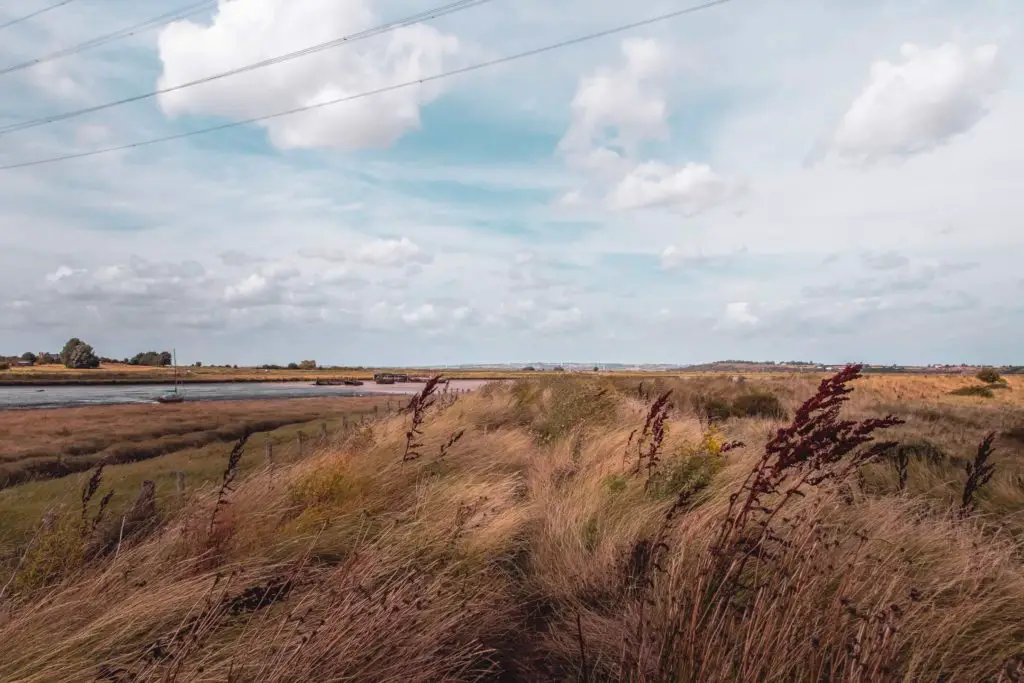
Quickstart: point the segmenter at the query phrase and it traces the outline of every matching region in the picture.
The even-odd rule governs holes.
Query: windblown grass
[[[174,680],[291,681],[322,680],[385,681],[733,681],[800,680],[1010,681],[1024,661],[1024,579],[1019,542],[994,499],[1020,505],[1024,490],[998,478],[1020,454],[1001,439],[979,465],[977,440],[970,449],[938,440],[946,459],[934,466],[962,472],[952,502],[918,489],[913,469],[903,490],[857,482],[856,467],[873,445],[857,427],[807,421],[800,408],[816,387],[765,385],[797,420],[785,437],[769,418],[741,418],[711,428],[692,409],[686,387],[661,387],[649,395],[599,378],[498,386],[428,406],[415,427],[416,459],[405,459],[412,414],[386,417],[295,462],[252,469],[219,499],[216,488],[189,494],[188,503],[113,549],[81,553],[80,501],[74,497],[66,514],[40,525],[23,558],[55,558],[50,573],[19,581],[29,560],[14,570],[2,603],[0,681]],[[963,441],[988,426],[964,405],[930,407],[964,419],[959,427],[913,415],[884,436],[899,443],[920,431],[963,430]],[[888,413],[878,405],[894,397],[858,387],[834,419],[867,420]],[[964,469],[949,462],[955,456],[996,472],[971,493],[974,510],[960,514]],[[90,520],[107,486],[101,479],[87,508]],[[109,512],[98,530],[107,534],[125,518]],[[882,460],[862,467],[884,477],[894,466]],[[249,444],[237,464],[261,457]],[[736,505],[750,513],[740,533]],[[671,388],[674,393],[654,411],[652,403]]]

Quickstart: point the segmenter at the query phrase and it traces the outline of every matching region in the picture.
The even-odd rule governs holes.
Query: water
[[[156,397],[172,389],[170,385],[77,385],[37,387],[30,386],[0,387],[0,409],[23,408],[47,408],[115,404],[155,403]],[[342,386],[314,386],[310,383],[294,382],[276,383],[229,383],[189,384],[184,388],[187,401],[263,399],[277,399],[332,396],[363,396],[393,394],[412,394],[423,385],[413,384],[378,386],[370,382],[358,387]]]

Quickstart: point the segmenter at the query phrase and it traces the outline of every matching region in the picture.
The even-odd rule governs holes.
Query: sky
[[[51,164],[0,170],[0,353],[58,349],[75,335],[111,358],[174,347],[181,362],[254,364],[314,359],[325,365],[414,365],[545,361],[694,363],[723,359],[1020,364],[1024,331],[1024,82],[1024,4],[1016,0],[736,0],[643,27],[445,78],[423,79],[688,7],[679,0],[496,0],[262,68],[40,126],[5,132],[5,127],[169,88],[350,35],[438,7],[432,0],[222,0],[205,12],[83,52],[0,75],[0,167],[234,124],[216,132]],[[0,71],[187,5],[183,0],[77,0],[0,31]],[[0,24],[52,4],[53,0],[0,2]],[[248,120],[355,95],[354,99],[256,123]],[[402,82],[414,85],[361,96]]]

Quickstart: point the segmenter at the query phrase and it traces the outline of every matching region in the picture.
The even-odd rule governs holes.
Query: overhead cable
[[[0,31],[14,25],[24,22],[40,15],[59,8],[68,4],[74,0],[62,0],[62,1],[31,13],[8,21],[6,23],[0,24]]]
[[[121,39],[130,37],[147,30],[158,28],[172,22],[193,16],[212,8],[216,6],[216,0],[201,0],[166,12],[160,15],[74,45],[66,47],[44,55],[5,67],[0,68],[0,76],[30,68],[40,64],[83,52]]]
[[[689,7],[544,46],[432,75],[321,102],[209,127],[151,139],[64,155],[0,166],[0,171],[41,165],[117,152],[211,133],[297,114],[398,90],[472,72],[616,34],[727,4],[730,0],[712,0],[702,4]]]
[[[495,0],[458,0],[439,7],[355,33],[305,48],[190,81],[113,101],[0,127],[0,135],[38,127],[127,104],[141,101],[204,84],[228,77],[267,67],[386,33],[400,28],[469,9]]]

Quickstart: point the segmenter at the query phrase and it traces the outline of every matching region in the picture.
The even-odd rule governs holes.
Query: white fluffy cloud
[[[659,206],[680,210],[690,215],[702,212],[729,199],[737,190],[738,184],[719,175],[706,164],[692,163],[673,165],[659,160],[640,160],[641,143],[665,140],[669,139],[667,87],[672,62],[670,49],[652,39],[626,39],[621,44],[623,63],[619,68],[598,68],[594,74],[581,79],[572,104],[572,121],[559,146],[569,164],[588,176],[591,191],[570,190],[557,201],[562,208],[584,205],[586,193],[603,196],[603,205],[614,211]]]
[[[288,109],[313,105],[440,73],[461,48],[458,39],[421,23],[395,29],[383,36],[343,45],[279,64],[162,95],[159,103],[169,117],[185,114],[216,115],[236,119],[257,117]],[[158,86],[163,89],[356,33],[382,23],[371,10],[367,0],[222,0],[210,25],[183,20],[169,25],[160,35],[159,52],[164,68]],[[439,94],[439,85],[417,85],[263,122],[273,143],[280,148],[332,147],[346,149],[385,147],[420,125],[420,108]]]
[[[662,80],[667,73],[670,62],[668,51],[660,42],[648,39],[627,39],[622,42],[621,49],[625,64],[619,68],[600,68],[593,75],[582,78],[572,104],[572,122],[560,145],[561,149],[585,164],[594,164],[592,156],[605,157],[616,154],[609,147],[629,152],[644,140],[665,138],[668,133],[666,122],[667,109]]]
[[[957,135],[967,132],[985,116],[989,99],[1003,84],[995,45],[967,48],[950,42],[933,48],[906,44],[900,49],[902,60],[898,62],[880,61],[873,64],[867,85],[854,101],[835,131],[833,145],[839,155],[862,161],[873,161],[887,157],[904,157],[932,150]]]
[[[725,201],[740,190],[737,184],[718,175],[708,165],[689,163],[677,168],[655,160],[639,164],[618,183],[608,196],[606,202],[610,209],[623,210],[654,206],[666,206],[679,209],[688,214],[695,214],[708,209]]]

